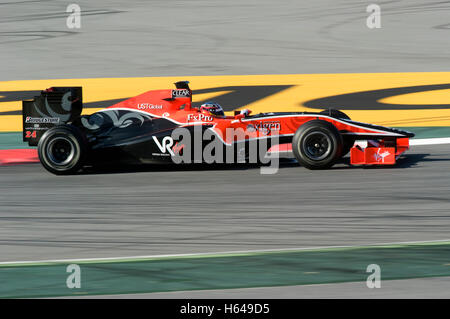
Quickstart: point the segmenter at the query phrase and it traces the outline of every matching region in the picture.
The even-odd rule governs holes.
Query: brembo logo
[[[153,139],[155,143],[158,147],[160,149],[161,153],[166,153],[167,151],[170,155],[174,156],[174,153],[171,148],[174,142],[172,138],[169,136],[164,137],[161,144],[159,141],[155,136],[152,136]]]
[[[213,121],[213,117],[211,116],[206,115],[202,114],[195,115],[193,114],[189,114],[187,118],[188,121],[201,121],[199,122],[205,121],[210,122],[208,121]]]
[[[272,121],[270,122],[263,122],[255,123],[247,125],[247,131],[252,132],[254,132],[258,131],[264,134],[265,135],[269,134],[272,131],[278,131],[282,128],[280,122],[276,121]]]

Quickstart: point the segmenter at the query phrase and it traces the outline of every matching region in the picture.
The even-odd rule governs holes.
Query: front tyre
[[[343,146],[343,139],[336,127],[330,123],[322,120],[312,120],[299,127],[292,140],[292,146],[293,152],[296,158],[301,165],[309,169],[322,169],[329,168],[334,165],[335,161],[342,156]]]
[[[322,114],[338,119],[346,119],[350,120],[350,118],[348,115],[341,111],[334,109],[328,109],[320,112],[320,114]]]
[[[60,125],[52,128],[45,132],[38,144],[38,154],[40,161],[45,168],[50,172],[57,175],[66,175],[75,173],[83,166],[86,155],[86,142],[82,133],[76,127],[68,125]]]
[[[319,113],[338,119],[344,119],[351,120],[349,116],[343,112],[335,109],[328,109],[321,112]],[[355,138],[350,136],[346,136],[343,140],[343,147],[342,156],[344,156],[349,153],[355,142]]]

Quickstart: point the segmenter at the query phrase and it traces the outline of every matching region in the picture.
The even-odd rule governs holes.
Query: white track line
[[[443,138],[438,138],[418,139],[411,139],[409,143],[410,143],[411,146],[426,145],[431,145],[446,144],[450,144],[450,137],[447,137]]]
[[[111,257],[99,258],[62,259],[50,260],[22,261],[0,262],[0,265],[41,264],[54,263],[93,262],[122,261],[144,260],[149,259],[166,258],[189,257],[208,257],[232,255],[239,255],[278,252],[312,251],[318,250],[337,249],[366,248],[385,247],[401,245],[406,245],[437,244],[446,242],[450,243],[450,239],[443,239],[441,240],[420,241],[402,242],[379,243],[373,244],[354,245],[332,246],[311,247],[293,248],[267,249],[255,250],[234,251],[218,252],[195,253],[183,254],[148,255],[140,256]]]
[[[434,145],[445,144],[450,144],[450,137],[445,137],[443,138],[437,138],[417,139],[410,139],[409,141],[409,145],[412,146]],[[356,144],[364,148],[367,147],[367,141],[363,140],[365,141],[356,141]]]

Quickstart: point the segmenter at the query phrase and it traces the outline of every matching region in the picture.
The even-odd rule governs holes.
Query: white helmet
[[[209,115],[218,116],[225,116],[223,108],[217,103],[213,102],[206,102],[200,106],[200,111],[205,114]]]

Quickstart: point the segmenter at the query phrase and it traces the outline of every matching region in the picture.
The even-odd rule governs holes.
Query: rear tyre
[[[343,142],[342,137],[336,127],[330,123],[322,120],[312,120],[299,127],[294,136],[292,142],[292,146],[293,152],[296,158],[301,165],[309,169],[324,169],[329,168],[334,165],[335,161],[342,156],[343,146]]]
[[[84,163],[86,155],[86,141],[81,131],[76,127],[68,125],[60,125],[52,128],[45,132],[38,144],[38,153],[40,161],[45,168],[50,172],[57,175],[63,175],[74,174],[81,168]]]

